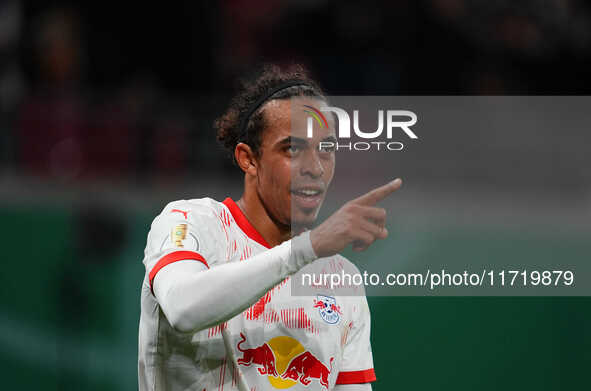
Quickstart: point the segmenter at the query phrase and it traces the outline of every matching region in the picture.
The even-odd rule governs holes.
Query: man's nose
[[[310,153],[306,154],[304,161],[301,167],[301,175],[308,175],[314,178],[320,178],[324,173],[324,168],[322,162],[317,153],[313,150],[311,150]]]

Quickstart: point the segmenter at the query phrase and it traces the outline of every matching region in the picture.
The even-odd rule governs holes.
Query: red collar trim
[[[266,247],[267,248],[272,248],[263,237],[252,225],[248,220],[239,207],[232,199],[228,197],[222,203],[228,208],[234,219],[240,228],[253,240]]]

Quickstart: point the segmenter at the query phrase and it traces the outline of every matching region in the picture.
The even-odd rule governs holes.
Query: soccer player
[[[344,265],[359,272],[350,262],[337,253],[350,244],[356,252],[364,250],[376,240],[387,237],[385,210],[373,205],[401,186],[399,178],[348,203],[319,225],[312,228],[335,170],[335,151],[319,147],[321,141],[335,140],[335,122],[329,117],[327,127],[318,127],[311,138],[307,137],[304,107],[319,108],[327,103],[322,91],[300,67],[287,71],[268,66],[257,79],[245,84],[224,115],[216,121],[217,138],[227,148],[237,165],[244,173],[244,192],[238,201],[227,198],[222,202],[207,198],[175,201],[168,204],[152,223],[143,260],[146,270],[141,293],[141,315],[139,331],[139,390],[271,390],[275,389],[360,391],[371,390],[370,382],[375,380],[370,342],[370,314],[365,296],[339,296],[328,287],[321,287],[321,293],[310,296],[292,296],[290,279],[314,266]]]

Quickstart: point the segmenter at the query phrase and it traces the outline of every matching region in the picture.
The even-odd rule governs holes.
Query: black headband
[[[247,128],[250,118],[267,100],[280,91],[295,86],[306,86],[312,88],[312,86],[308,84],[301,80],[289,80],[285,82],[268,91],[267,93],[260,98],[254,103],[246,114],[242,119],[240,123],[240,136],[238,140],[243,140],[246,135],[247,137]],[[245,140],[248,141],[248,136]]]

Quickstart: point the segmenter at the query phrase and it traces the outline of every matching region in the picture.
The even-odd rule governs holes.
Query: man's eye
[[[327,145],[322,145],[319,147],[319,151],[323,152],[330,153],[335,151],[335,147],[334,145],[330,145],[326,146]]]
[[[287,146],[287,151],[291,154],[293,154],[298,152],[302,149],[299,146],[291,145],[288,148]]]

